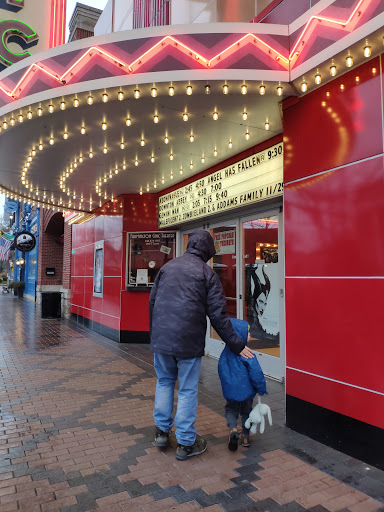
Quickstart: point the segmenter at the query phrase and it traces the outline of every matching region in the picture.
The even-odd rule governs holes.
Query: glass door
[[[237,285],[238,281],[237,271],[238,237],[238,222],[234,221],[223,224],[215,225],[208,230],[213,238],[216,250],[216,254],[208,263],[218,275],[222,284],[224,293],[226,297],[228,315],[232,318],[237,318],[240,310],[239,305]],[[206,343],[206,354],[215,357],[219,357],[225,345],[217,333],[213,328],[208,320]],[[189,233],[183,233],[182,244],[183,254],[187,247],[189,237]]]
[[[279,233],[279,213],[273,215],[247,218],[241,220],[241,240],[242,250],[241,279],[242,283],[241,306],[243,319],[247,320],[250,326],[250,347],[257,352],[258,359],[265,374],[279,380],[283,380],[284,374],[283,358],[281,348],[284,305],[283,301],[282,268],[279,251],[281,245]]]

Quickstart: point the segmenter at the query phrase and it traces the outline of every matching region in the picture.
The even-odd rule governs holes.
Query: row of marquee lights
[[[33,120],[34,112],[30,106],[27,111],[20,110],[18,113],[14,112],[9,114],[10,118],[4,117],[0,125],[0,132],[16,125],[18,121],[20,124],[26,120]],[[68,104],[63,97],[57,106],[52,100],[46,108],[49,114],[54,113],[56,109],[63,110],[67,110]],[[258,88],[259,94],[265,96],[268,86],[262,81]],[[117,93],[116,97],[120,102],[127,98],[127,93],[121,89]],[[246,95],[249,87],[245,82],[238,87],[242,95]],[[97,98],[90,92],[86,101],[88,105],[93,105]],[[168,93],[170,97],[176,95],[175,86],[172,82],[168,88]],[[40,104],[36,109],[36,113],[38,117],[45,115],[44,107]],[[231,87],[228,83],[224,83],[222,90],[223,94],[227,95],[230,93]],[[149,94],[153,97],[157,97],[159,91],[154,83]],[[138,99],[142,96],[142,92],[137,86],[133,93],[133,98]],[[105,103],[109,101],[110,96],[105,90],[101,95],[101,101]],[[76,108],[80,106],[82,101],[76,96],[72,100],[73,107]],[[194,89],[192,84],[188,84],[185,88],[185,93],[190,96]],[[283,96],[283,87],[280,82],[276,88],[276,92],[278,96]],[[205,94],[210,94],[212,86],[207,83],[204,87]],[[183,120],[187,121],[189,115],[187,109],[182,114]],[[156,124],[159,120],[159,115],[155,111],[153,120]],[[131,126],[131,120],[128,114],[125,121],[127,126]],[[214,120],[218,120],[218,112],[214,111],[212,114]],[[102,121],[101,126],[104,131],[107,127],[107,123]],[[247,119],[247,112],[242,113],[243,120]]]
[[[43,193],[43,201],[24,195],[19,194],[9,190],[4,187],[0,186],[0,192],[12,199],[15,199],[23,201],[34,206],[48,207],[54,210],[63,211],[63,213],[77,213],[76,217],[73,218],[71,222],[75,222],[84,217],[83,223],[88,220],[87,215],[85,218],[83,212],[82,212],[70,207],[66,208],[61,198],[57,205],[52,194],[50,200],[46,200],[47,196],[46,192]],[[327,111],[336,123],[340,122],[339,117],[334,113],[330,107],[328,107]],[[372,75],[376,75],[378,68],[372,67],[371,71]],[[357,85],[360,81],[360,77],[358,75],[354,78]],[[340,90],[342,91],[346,90],[344,84],[340,84]],[[321,102],[322,107],[327,107],[326,101]],[[329,98],[330,93],[326,91],[326,97]],[[90,206],[92,206],[92,197],[90,197]],[[79,210],[81,209],[82,197],[79,206]],[[140,196],[143,192],[142,186],[140,190]],[[111,198],[112,202],[116,201],[113,196]],[[147,184],[146,190],[149,191],[149,187]],[[102,205],[101,201],[99,201],[100,208]],[[287,145],[287,150],[289,150],[289,145]],[[171,173],[171,179],[173,179],[173,175]],[[31,152],[30,156],[34,156]],[[165,183],[163,179],[161,183]],[[68,204],[72,204],[70,200]],[[342,130],[341,126],[340,130]]]
[[[60,188],[75,200],[77,196],[76,192],[72,192],[65,187],[65,181],[84,160],[84,158],[81,154],[66,170],[60,178]],[[34,156],[36,156],[36,148],[33,147],[24,165],[21,180],[23,185],[32,192],[34,191],[33,186],[29,184],[26,176]],[[96,192],[100,197],[103,195],[101,191],[101,186],[114,176],[119,173],[119,167],[117,164],[113,170],[110,169],[103,177],[97,180],[95,186]],[[126,160],[121,164],[123,171],[127,169]],[[167,133],[164,138],[164,143],[168,145],[169,141]],[[37,149],[41,151],[44,146],[42,142],[40,142]],[[103,92],[103,101],[107,102],[107,93]],[[63,136],[64,140],[68,138],[68,132],[64,131]],[[136,167],[140,164],[137,156],[134,162]],[[83,195],[80,198],[79,210],[84,200]],[[62,206],[63,202],[61,198],[55,205]],[[82,134],[87,133],[83,125],[80,130]],[[91,148],[88,157],[93,158],[94,154]],[[120,142],[120,148],[124,149],[126,143]],[[55,200],[52,195],[50,199],[51,204],[55,204]],[[103,154],[107,153],[108,147],[104,145]],[[38,197],[40,192],[37,187],[34,193]],[[371,74],[375,75],[377,71],[373,66]],[[345,88],[344,84],[341,84],[339,89],[343,91]],[[215,147],[213,154],[217,157],[218,151]],[[55,142],[52,136],[49,141],[51,145]],[[150,159],[152,163],[155,161],[153,153]],[[201,158],[202,163],[206,162],[203,154]],[[170,154],[170,160],[173,160],[174,156],[172,152]],[[43,198],[44,203],[47,196],[44,191]],[[90,197],[90,209],[94,201]],[[148,184],[145,188],[149,193],[150,188]],[[269,124],[267,121],[265,128],[269,130]],[[190,136],[190,141],[194,142],[194,136]],[[141,145],[145,145],[145,140],[141,139]],[[171,170],[170,179],[173,180],[173,172]],[[156,179],[153,185],[156,190],[157,187]],[[246,135],[247,141],[249,138],[249,133],[247,130]],[[359,77],[356,75],[356,83],[359,83]],[[246,112],[243,112],[243,119],[246,119]],[[143,194],[143,187],[140,187],[140,194]],[[166,179],[163,177],[161,181],[163,185]],[[229,140],[229,147],[232,148],[232,142]],[[68,207],[72,206],[71,200],[69,200]],[[191,161],[190,168],[193,169],[193,161]],[[181,165],[180,174],[183,174],[183,169]],[[104,199],[107,199],[107,194],[104,192]],[[124,99],[120,94],[117,99]],[[131,125],[131,120],[129,119],[128,127]],[[34,200],[29,195],[28,200]],[[101,206],[100,200],[98,205]],[[209,85],[206,85],[206,90]],[[24,200],[27,197],[23,196]],[[151,93],[155,96],[157,94]],[[113,201],[113,194],[111,197]]]
[[[37,150],[42,151],[44,147],[43,141],[41,139],[39,144],[31,148],[29,155],[23,165],[21,173],[21,183],[28,190],[38,196],[40,192],[38,188],[34,189],[33,185],[28,182],[27,174],[33,159],[37,155]],[[84,161],[85,155],[80,153],[79,157],[75,158],[61,175],[60,180],[60,189],[75,200],[77,196],[76,192],[71,192],[65,184],[66,181],[78,166]],[[112,178],[114,174],[118,174],[119,170],[117,165],[112,172],[112,169],[96,182],[95,187],[97,194],[101,196],[101,184]],[[108,102],[109,96],[105,90],[101,95],[101,99],[104,103]],[[243,83],[240,87],[240,92],[246,95],[248,88],[247,84]],[[259,87],[260,94],[264,95],[266,91],[267,86],[262,83]],[[121,89],[117,94],[117,99],[121,101],[126,97]],[[66,110],[66,103],[64,97],[60,102],[60,110]],[[223,86],[223,93],[228,94],[230,90],[229,84],[225,83]],[[89,94],[87,101],[89,105],[93,104],[95,99],[93,95]],[[151,96],[156,97],[158,92],[154,83],[151,92]],[[87,127],[83,123],[80,128],[80,133],[85,136]],[[64,141],[70,137],[66,127],[62,134]],[[193,88],[190,84],[186,86],[186,93],[191,96]],[[52,113],[56,110],[52,102],[48,106],[48,113]],[[37,109],[38,116],[42,116],[44,112],[41,103]],[[164,139],[164,143],[169,145],[170,139],[169,134],[165,132]],[[53,145],[55,142],[54,134],[51,133],[48,144]],[[213,120],[219,120],[219,114],[216,109],[212,115]],[[95,153],[91,146],[88,153],[88,158],[93,158]],[[126,126],[132,126],[132,119],[128,116],[125,121]],[[245,109],[241,114],[242,120],[247,120],[248,114]],[[182,117],[184,121],[189,121],[188,113],[184,110]],[[210,94],[210,84],[205,84],[204,89],[206,94]],[[105,119],[101,124],[102,130],[107,130],[108,125]],[[118,144],[121,150],[125,149],[125,141],[121,140]],[[76,96],[73,101],[76,108],[81,104],[79,100]],[[108,153],[108,146],[106,143],[101,150],[103,154]],[[171,97],[175,92],[175,87],[171,84],[169,87]],[[269,131],[270,125],[268,119],[266,119],[264,125],[265,129]],[[13,127],[16,123],[16,118],[12,116],[9,123]],[[140,141],[140,146],[145,146],[146,141],[143,135]],[[156,112],[154,115],[154,123],[158,123],[160,119]],[[190,142],[194,142],[195,136],[192,131],[189,137]],[[139,164],[139,160],[137,154],[133,164],[137,167]],[[32,109],[28,110],[27,119],[32,119]],[[218,155],[218,151],[216,147],[212,150],[214,158]],[[250,134],[247,128],[245,135],[246,140],[250,140]],[[150,159],[151,164],[155,162],[155,156],[152,152]],[[171,149],[169,156],[170,160],[173,160],[175,156]],[[22,113],[19,114],[19,122],[23,122],[24,117]],[[122,164],[122,169],[126,171],[127,165],[125,160]],[[228,147],[231,149],[233,145],[231,138],[228,142]],[[8,129],[8,123],[5,119],[3,129]],[[201,157],[201,163],[206,162],[204,153]],[[139,92],[133,95],[137,99],[141,98]],[[84,200],[81,196],[79,208]],[[189,165],[192,170],[193,167],[193,160]],[[173,180],[173,174],[172,172],[169,179]],[[157,187],[156,180],[153,188]],[[165,178],[161,180],[164,185]],[[92,202],[90,199],[90,207],[92,207]],[[103,198],[107,198],[106,193]],[[183,172],[181,167],[180,174]],[[149,191],[149,185],[146,190]]]
[[[29,83],[39,70],[52,78],[60,84],[65,85],[72,80],[78,71],[82,69],[89,60],[87,56],[91,58],[97,54],[110,61],[119,67],[127,70],[127,73],[133,73],[166,47],[170,45],[176,48],[184,54],[200,63],[207,68],[211,68],[248,43],[252,43],[274,60],[279,63],[287,70],[290,63],[296,61],[303,48],[309,41],[305,39],[308,32],[308,39],[314,31],[312,25],[326,22],[332,25],[340,26],[347,30],[351,24],[350,31],[352,31],[356,20],[361,14],[364,8],[374,0],[359,0],[347,20],[342,20],[316,15],[309,19],[294,46],[288,58],[253,34],[248,33],[209,60],[202,56],[186,45],[172,36],[166,36],[130,64],[125,63],[110,53],[106,52],[97,46],[87,49],[83,55],[61,75],[50,69],[43,63],[32,64],[26,71],[12,90],[8,90],[4,85],[0,83],[0,89],[6,96],[15,100],[19,97],[24,85]]]

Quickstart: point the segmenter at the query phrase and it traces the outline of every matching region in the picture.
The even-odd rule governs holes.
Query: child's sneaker
[[[236,427],[234,430],[233,428],[230,432],[228,443],[228,449],[231,451],[236,451],[238,448],[238,441],[239,437]]]
[[[250,442],[249,437],[248,435],[244,435],[242,436],[241,445],[244,447],[248,447],[250,446]]]

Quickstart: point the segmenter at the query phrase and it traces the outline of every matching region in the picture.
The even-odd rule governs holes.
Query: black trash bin
[[[42,318],[61,318],[61,293],[49,292],[51,293],[42,293],[42,309],[41,307],[42,314]]]

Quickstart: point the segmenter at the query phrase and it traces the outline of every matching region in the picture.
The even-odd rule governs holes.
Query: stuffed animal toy
[[[271,410],[269,406],[261,402],[261,398],[262,397],[258,396],[258,404],[254,407],[245,423],[245,428],[250,429],[251,432],[255,434],[257,433],[257,426],[260,425],[260,434],[264,433],[265,425],[265,421],[264,417],[267,416],[270,426],[272,426],[272,419]]]

